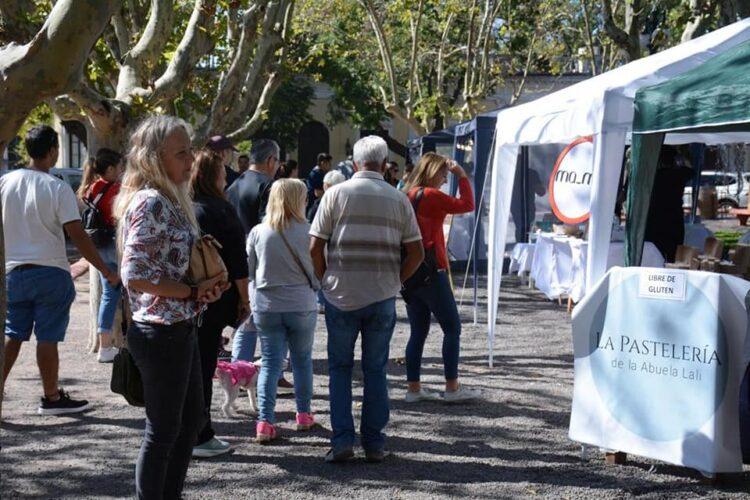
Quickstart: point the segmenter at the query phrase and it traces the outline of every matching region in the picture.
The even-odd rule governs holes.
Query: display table
[[[588,242],[578,238],[569,237],[552,233],[539,233],[531,265],[530,276],[534,281],[536,288],[543,292],[550,300],[558,298],[562,295],[569,295],[574,302],[580,301],[586,293],[585,285],[586,281],[586,268],[588,248]],[[644,266],[653,267],[664,267],[664,258],[652,242],[645,242],[642,261]],[[624,265],[624,242],[610,242],[607,268]]]
[[[573,313],[574,387],[569,437],[581,443],[643,456],[697,469],[705,473],[742,472],[738,408],[740,386],[750,355],[745,298],[750,288],[750,282],[732,276],[696,271],[614,267],[586,296]]]
[[[510,274],[516,272],[519,277],[523,277],[526,273],[531,271],[531,267],[535,251],[535,244],[531,243],[517,243],[513,248],[510,258],[509,271]]]
[[[531,265],[530,276],[536,288],[543,292],[550,300],[555,299],[568,292],[573,285],[572,280],[572,252],[570,241],[576,239],[552,233],[538,233],[535,250]]]

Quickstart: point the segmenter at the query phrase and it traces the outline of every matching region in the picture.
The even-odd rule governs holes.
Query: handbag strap
[[[108,191],[113,184],[112,182],[108,182],[104,187],[96,196],[93,201],[89,195],[88,199],[89,205],[98,210],[99,208],[98,206],[102,199]]]
[[[414,198],[414,200],[410,200],[416,216],[417,214],[418,216],[418,208],[424,195],[424,192],[425,188],[420,186]]]
[[[278,231],[285,245],[289,251],[298,267],[303,273],[307,279],[310,287],[315,291],[315,287],[312,279],[305,268],[297,254],[292,247],[288,241],[283,231]]]

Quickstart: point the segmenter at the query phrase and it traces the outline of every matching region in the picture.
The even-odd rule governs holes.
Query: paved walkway
[[[402,305],[389,366],[392,406],[388,445],[395,454],[382,464],[369,466],[361,460],[342,466],[327,465],[321,460],[328,447],[329,423],[325,353],[326,332],[320,318],[315,346],[315,396],[313,407],[322,428],[303,434],[292,431],[294,409],[292,399],[281,399],[278,406],[282,440],[265,448],[252,442],[254,424],[249,417],[229,421],[215,415],[218,434],[236,445],[233,455],[192,463],[188,476],[185,498],[402,498],[472,497],[491,498],[546,496],[557,498],[622,497],[626,496],[746,498],[750,487],[750,470],[718,489],[703,484],[696,472],[635,457],[627,467],[606,467],[598,455],[581,462],[579,446],[566,438],[573,377],[569,318],[563,309],[510,280],[504,283],[495,369],[487,368],[485,327],[471,325],[471,308],[461,308],[464,321],[461,374],[466,385],[485,390],[486,401],[461,407],[430,403],[413,406],[404,403],[405,367],[400,363],[409,331]],[[77,285],[79,291],[67,340],[62,346],[61,381],[75,396],[88,398],[96,405],[92,411],[78,417],[40,417],[35,414],[40,388],[32,344],[25,347],[7,385],[5,416],[0,437],[0,497],[75,498],[132,496],[134,464],[143,428],[143,410],[131,407],[108,390],[110,366],[97,364],[94,354],[85,353],[88,300],[85,279]],[[429,387],[439,389],[442,372],[439,331],[434,330],[425,352],[425,379]],[[361,376],[354,394],[361,395]],[[485,317],[483,301],[480,318]]]

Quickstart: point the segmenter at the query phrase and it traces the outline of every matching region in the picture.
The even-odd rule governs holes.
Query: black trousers
[[[201,369],[195,329],[192,322],[184,322],[172,325],[132,322],[127,334],[128,347],[141,373],[144,388],[146,423],[144,437],[136,466],[136,494],[139,499],[176,499],[180,498],[198,431],[205,423],[205,408],[203,397]]]
[[[239,297],[235,284],[224,293],[219,301],[209,304],[208,308],[204,311],[200,325],[197,330],[199,351],[202,374],[204,404],[206,409],[206,422],[198,435],[197,444],[204,444],[216,436],[212,426],[210,414],[213,392],[213,378],[216,368],[222,332],[226,326],[233,326],[236,320]]]

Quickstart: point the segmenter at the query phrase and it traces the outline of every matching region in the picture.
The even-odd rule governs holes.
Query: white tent
[[[685,72],[750,38],[750,19],[746,19],[675,47],[617,68],[531,102],[501,111],[497,116],[496,138],[490,198],[488,269],[488,338],[491,367],[492,361],[498,302],[510,206],[518,153],[521,146],[544,144],[566,144],[581,136],[594,135],[594,152],[586,286],[589,290],[605,274],[613,216],[624,150],[631,129],[634,112],[633,105],[635,93],[639,88],[656,84]],[[731,140],[726,134],[719,139],[709,134],[669,134],[665,142],[674,144],[692,142],[719,143]]]

